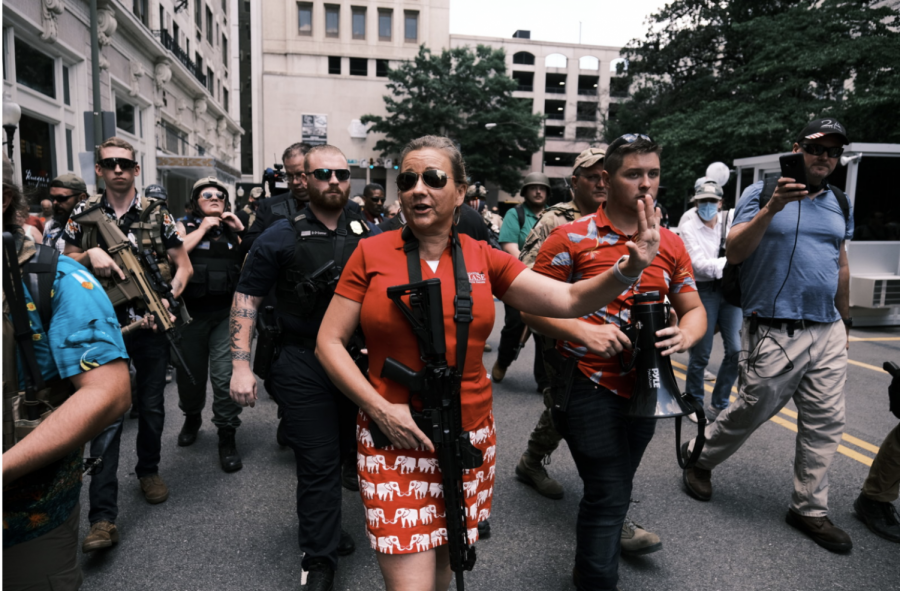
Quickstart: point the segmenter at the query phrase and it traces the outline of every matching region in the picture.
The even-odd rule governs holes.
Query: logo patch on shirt
[[[483,273],[473,272],[468,273],[470,284],[485,284],[486,282],[485,277]]]

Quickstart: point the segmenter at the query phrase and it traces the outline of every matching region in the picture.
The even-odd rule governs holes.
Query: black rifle
[[[411,397],[416,395],[422,402],[421,413],[410,408],[416,425],[431,439],[435,447],[442,476],[451,569],[456,573],[457,591],[464,591],[463,571],[473,569],[476,559],[475,548],[468,543],[463,485],[463,470],[479,468],[483,462],[482,452],[471,444],[468,432],[462,430],[460,390],[461,386],[461,371],[447,365],[446,348],[440,279],[430,279],[425,281],[387,288],[387,294],[409,321],[418,340],[425,365],[420,371],[415,371],[392,358],[386,358],[381,375],[409,388]],[[375,446],[383,448],[392,444],[375,422],[371,422],[370,429]],[[410,306],[405,305],[401,298],[409,295]]]

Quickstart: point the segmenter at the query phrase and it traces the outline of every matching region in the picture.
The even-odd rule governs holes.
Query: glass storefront
[[[29,204],[39,204],[41,200],[49,196],[49,183],[56,175],[56,166],[55,143],[54,137],[55,125],[23,114],[20,121],[18,132],[20,144],[20,155],[22,175],[22,185],[29,199]]]

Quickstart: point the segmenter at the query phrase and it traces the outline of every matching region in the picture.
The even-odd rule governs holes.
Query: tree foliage
[[[542,117],[531,113],[531,107],[511,95],[518,83],[506,74],[505,51],[485,46],[453,48],[436,55],[423,45],[413,61],[406,62],[388,72],[390,94],[384,97],[388,116],[364,115],[362,123],[375,123],[369,130],[386,134],[374,146],[383,156],[398,155],[408,141],[424,135],[444,135],[457,142],[465,159],[468,173],[473,180],[493,182],[509,192],[517,191],[521,178],[520,168],[525,165],[525,158],[541,149],[540,132]],[[497,123],[491,130],[484,127],[487,123]]]
[[[631,98],[619,105],[614,119],[605,122],[605,136],[611,139],[628,132],[647,132],[663,145],[663,181],[669,188],[670,204],[679,202],[710,163],[788,150],[805,122],[817,117],[834,116],[845,125],[852,142],[900,142],[900,17],[895,9],[867,0],[676,0],[648,19],[650,29],[644,40],[633,40],[621,53],[628,61],[628,77],[633,81]]]

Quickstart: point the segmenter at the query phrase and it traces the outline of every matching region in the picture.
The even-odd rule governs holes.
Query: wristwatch
[[[853,320],[852,317],[851,317],[844,319],[842,317],[843,324],[844,322],[845,327],[850,328],[852,328],[853,324]]]

